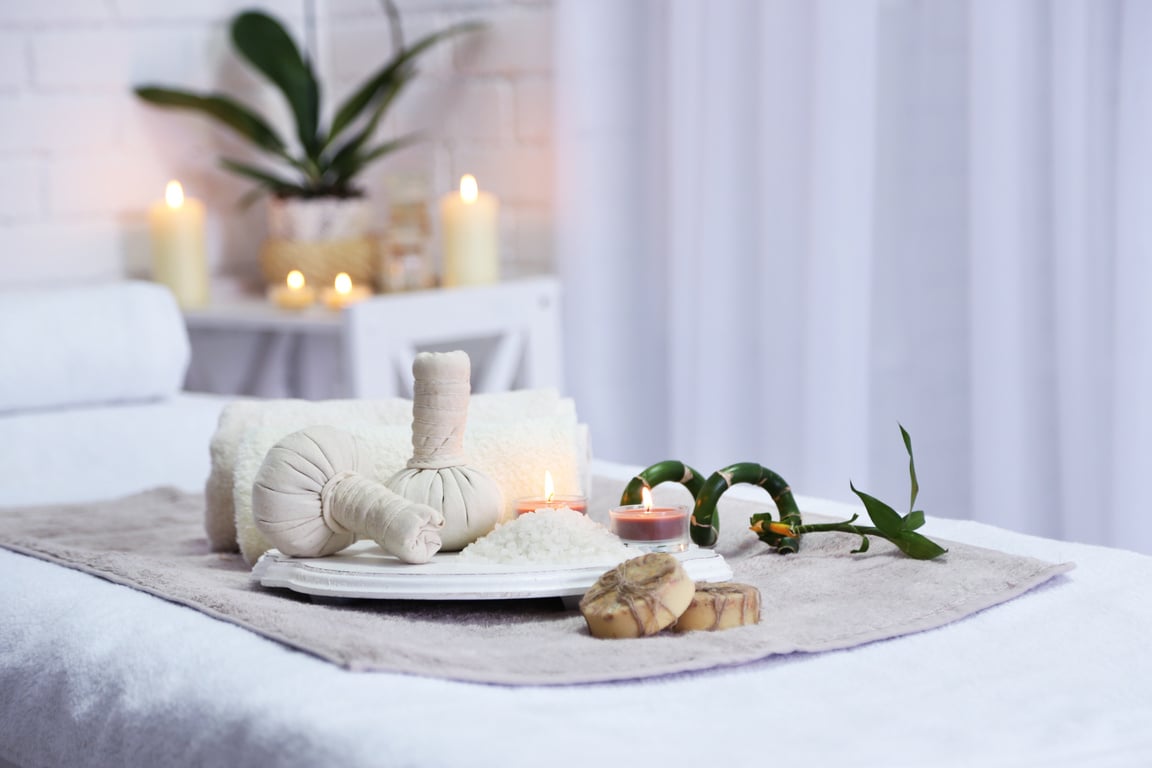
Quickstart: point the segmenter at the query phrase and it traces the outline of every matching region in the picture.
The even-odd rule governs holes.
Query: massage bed
[[[38,551],[29,528],[13,534],[15,508],[26,526],[35,514],[74,516],[95,514],[158,488],[194,508],[212,470],[209,446],[229,399],[180,392],[188,347],[178,312],[166,296],[149,285],[131,284],[0,295],[0,569],[0,766],[539,766],[543,765],[1152,766],[1152,602],[1152,558],[1131,552],[1032,537],[974,522],[930,518],[924,533],[961,548],[1054,564],[1044,577],[938,626],[824,652],[788,652],[660,674],[616,672],[601,682],[566,684],[467,681],[464,660],[439,672],[358,671],[204,609],[198,595],[182,603],[127,584],[132,580],[67,566],[64,550]],[[592,461],[591,473],[602,498],[610,496],[641,468]],[[845,518],[860,509],[800,495],[803,513]],[[626,651],[671,646],[676,639],[583,640]],[[763,624],[786,613],[789,592],[764,592]],[[234,553],[210,553],[206,536],[179,542],[184,552],[238,562]],[[882,551],[843,566],[864,573],[897,557]],[[762,490],[738,486],[730,492],[734,504],[764,505]],[[387,613],[391,608],[336,601],[319,609]],[[268,589],[249,584],[264,599],[307,608],[307,597],[266,595]],[[547,621],[565,620],[566,607],[548,607]],[[130,339],[106,339],[110,329]]]

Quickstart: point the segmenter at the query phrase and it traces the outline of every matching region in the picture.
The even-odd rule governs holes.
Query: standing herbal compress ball
[[[413,421],[413,455],[406,467],[387,481],[386,485],[399,495],[441,511],[446,522],[440,533],[443,551],[456,551],[491,531],[500,520],[503,510],[503,498],[497,483],[480,470],[467,466],[462,446],[470,394],[470,359],[462,350],[445,353],[419,353],[413,365],[414,383]]]

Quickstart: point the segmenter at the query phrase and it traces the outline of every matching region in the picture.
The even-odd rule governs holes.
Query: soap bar
[[[650,553],[627,561],[601,576],[580,601],[580,609],[593,636],[599,638],[635,638],[654,634],[672,625],[691,603],[696,587],[678,560],[668,553]]]
[[[697,585],[689,606],[678,619],[673,628],[677,632],[700,630],[712,631],[759,623],[760,617],[761,595],[756,587],[745,584],[727,582],[723,583],[701,583]]]

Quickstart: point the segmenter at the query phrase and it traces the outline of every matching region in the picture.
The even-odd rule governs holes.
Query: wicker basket
[[[324,241],[304,241],[273,239],[266,240],[261,251],[261,266],[265,279],[269,285],[282,285],[290,271],[298,270],[303,273],[308,284],[318,288],[332,285],[336,276],[341,272],[346,272],[355,284],[371,286],[375,279],[376,251],[373,241],[366,237]]]

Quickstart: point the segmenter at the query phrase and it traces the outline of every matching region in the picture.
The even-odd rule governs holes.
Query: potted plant
[[[425,36],[409,46],[404,45],[397,11],[391,0],[384,1],[392,27],[394,55],[338,106],[328,126],[321,123],[321,85],[312,64],[278,20],[260,11],[243,11],[231,22],[231,39],[240,56],[281,91],[290,109],[295,128],[294,147],[257,112],[224,94],[195,92],[149,84],[134,87],[138,97],[157,106],[201,112],[233,131],[275,162],[275,169],[226,158],[220,164],[227,170],[258,183],[246,200],[270,193],[268,238],[260,256],[264,274],[269,283],[279,283],[291,269],[300,269],[312,283],[329,284],[337,272],[347,272],[357,283],[370,284],[373,271],[372,245],[364,235],[367,221],[364,192],[357,180],[368,166],[416,139],[410,135],[379,142],[373,138],[384,116],[398,95],[416,76],[415,59],[444,39],[480,28],[477,23],[461,23]]]

